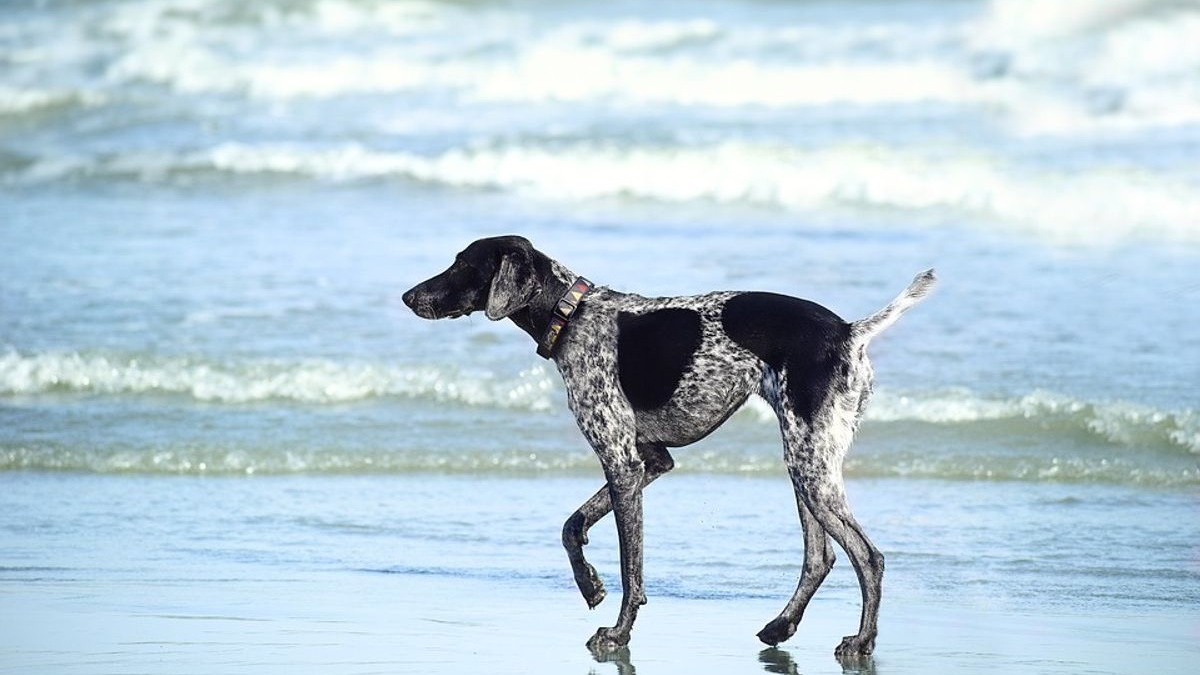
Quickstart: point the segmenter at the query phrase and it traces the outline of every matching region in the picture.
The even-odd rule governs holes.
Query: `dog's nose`
[[[405,305],[413,309],[416,301],[416,292],[415,288],[410,290],[403,294],[402,299]]]

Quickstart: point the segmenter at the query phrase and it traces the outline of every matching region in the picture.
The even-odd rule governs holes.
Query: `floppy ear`
[[[503,319],[527,304],[541,290],[535,278],[531,257],[526,251],[515,251],[503,255],[498,269],[492,281],[486,308],[486,316],[493,321]]]

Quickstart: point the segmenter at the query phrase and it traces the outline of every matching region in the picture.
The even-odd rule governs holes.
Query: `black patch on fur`
[[[636,410],[646,410],[660,407],[670,399],[701,343],[701,317],[697,312],[689,309],[672,308],[659,310],[639,315],[623,312],[618,315],[617,353],[619,382],[627,398]]]
[[[827,396],[836,375],[843,374],[850,326],[833,312],[813,302],[779,294],[755,292],[738,295],[728,300],[722,312],[722,325],[729,338],[757,356],[777,371],[786,372],[787,394],[797,414],[809,424]]]

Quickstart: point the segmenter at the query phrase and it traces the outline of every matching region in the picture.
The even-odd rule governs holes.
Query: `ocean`
[[[603,482],[597,462],[575,428],[556,372],[508,322],[418,320],[399,301],[404,290],[442,270],[475,237],[514,233],[598,284],[651,296],[738,289],[781,292],[817,301],[850,320],[874,313],[926,267],[941,278],[933,295],[872,344],[877,390],[846,466],[851,505],[888,560],[878,668],[895,672],[949,666],[1018,672],[1189,672],[1200,653],[1200,41],[1200,3],[1145,0],[699,1],[72,0],[0,6],[0,620],[0,672],[251,672],[257,665],[339,672],[453,672],[496,665],[502,639],[484,644],[485,666],[445,644],[494,635],[565,660],[506,664],[517,672],[574,670],[575,653],[615,607],[582,614],[558,540],[562,521]],[[631,665],[653,674],[719,662],[725,670],[788,672],[752,640],[793,591],[802,546],[773,414],[754,399],[711,438],[673,453],[679,468],[647,491],[647,631],[662,631],[631,645]],[[825,641],[786,652],[803,673],[836,667],[831,648],[854,627],[858,588],[844,556],[810,610],[844,617]],[[505,610],[483,613],[470,594],[487,588],[564,635],[492,632]],[[588,549],[611,590],[619,588],[611,521],[600,523]],[[326,617],[296,611],[294,593],[309,594],[363,631],[321,633]],[[413,649],[350,657],[366,634]],[[239,649],[208,649],[198,637],[227,629]],[[47,641],[46,629],[74,625],[77,641]],[[700,614],[722,623],[681,639]],[[726,635],[726,621],[744,642],[705,652]],[[311,652],[311,634],[330,637],[330,648]],[[398,600],[393,614],[369,600]]]

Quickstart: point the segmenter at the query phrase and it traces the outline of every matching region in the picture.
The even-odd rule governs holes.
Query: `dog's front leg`
[[[642,526],[642,489],[647,478],[647,462],[637,444],[636,416],[618,381],[615,350],[595,348],[583,349],[582,342],[568,341],[555,359],[566,386],[568,403],[583,435],[596,454],[607,478],[609,499],[617,524],[622,574],[623,597],[617,622],[612,628],[599,628],[587,644],[595,652],[610,651],[627,644],[639,608],[645,601],[642,568],[643,559]],[[616,345],[614,336],[601,342],[607,345]],[[663,463],[665,472],[670,462],[668,454]],[[597,325],[607,325],[597,319]],[[604,506],[597,500],[596,507]],[[598,518],[603,514],[593,513]]]
[[[595,569],[585,558],[582,547],[588,543],[587,532],[595,523],[612,510],[609,487],[607,483],[568,518],[563,527],[562,542],[567,554],[576,583],[589,608],[594,609],[605,599],[606,593],[603,583]]]
[[[606,484],[576,510],[563,525],[562,541],[570,562],[576,583],[589,608],[593,609],[607,596],[604,586],[594,567],[586,561],[582,547],[588,543],[588,530],[612,510],[612,499],[610,485]],[[638,446],[644,465],[642,485],[642,489],[674,467],[673,459],[665,447],[660,445]]]
[[[606,469],[610,496],[617,525],[620,554],[623,596],[617,623],[612,628],[600,628],[588,642],[588,646],[595,651],[607,651],[628,644],[638,610],[646,601],[643,577],[643,521],[642,492],[645,469],[641,461],[637,460]]]

